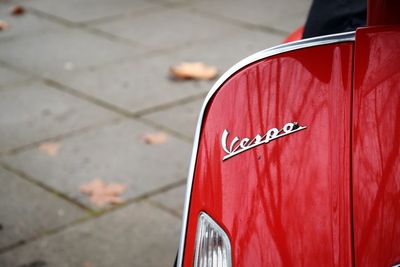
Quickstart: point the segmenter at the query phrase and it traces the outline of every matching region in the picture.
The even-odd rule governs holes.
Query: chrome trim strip
[[[177,263],[177,267],[182,267],[183,254],[184,250],[188,216],[189,206],[192,188],[193,178],[197,156],[199,141],[203,118],[205,111],[210,100],[218,90],[222,84],[238,71],[250,64],[263,59],[286,52],[316,46],[341,42],[349,42],[355,40],[355,31],[344,33],[329,35],[301,40],[276,46],[256,53],[242,60],[233,66],[218,79],[209,92],[206,97],[199,115],[193,146],[192,155],[189,169],[186,190],[186,194],[184,202],[184,208],[182,218],[182,228],[179,247]]]

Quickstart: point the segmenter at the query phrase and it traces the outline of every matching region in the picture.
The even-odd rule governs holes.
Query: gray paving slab
[[[132,112],[136,112],[173,101],[206,92],[207,90],[201,82],[189,81],[174,81],[169,78],[169,67],[180,62],[177,58],[176,60],[169,56],[158,56],[132,60],[128,62],[121,63],[94,70],[82,71],[78,73],[71,73],[62,77],[58,78],[60,82],[87,94]]]
[[[220,75],[242,59],[262,50],[282,43],[283,36],[274,34],[269,34],[257,31],[252,31],[243,29],[232,34],[208,43],[200,44],[193,46],[189,46],[175,51],[169,55],[171,61],[199,61],[211,65],[219,67]],[[203,85],[209,90],[214,82]]]
[[[195,133],[197,122],[198,117],[203,103],[205,98],[201,98],[201,99],[184,104],[175,106],[168,109],[152,113],[145,116],[145,118],[155,122],[160,125],[174,130],[179,132],[183,134],[189,138],[193,138]]]
[[[115,0],[111,1],[107,0],[73,0],[65,1],[43,0],[37,0],[35,1],[26,1],[26,5],[61,18],[74,22],[85,22],[107,17],[134,12],[139,14],[147,9],[158,6],[149,1],[141,0]]]
[[[0,1],[0,17],[10,23],[11,28],[0,33],[0,61],[7,63],[0,66],[0,152],[108,121],[109,124],[56,140],[60,146],[57,154],[51,156],[38,149],[38,143],[0,159],[7,165],[85,205],[94,208],[79,191],[79,186],[95,178],[127,185],[127,190],[122,196],[124,201],[157,189],[161,190],[140,203],[133,203],[99,217],[50,235],[44,235],[37,240],[0,254],[0,267],[53,266],[93,267],[112,266],[171,266],[177,249],[181,221],[175,214],[181,214],[185,190],[183,184],[165,192],[165,186],[177,185],[186,177],[192,145],[170,136],[166,144],[150,146],[141,142],[142,135],[159,131],[137,121],[124,118],[111,122],[117,115],[92,104],[39,83],[18,85],[26,76],[1,66],[12,65],[32,73],[53,79],[91,96],[132,112],[147,111],[145,119],[177,131],[190,138],[193,134],[202,100],[181,104],[175,101],[184,98],[197,97],[209,90],[214,82],[173,81],[168,78],[168,67],[183,61],[201,61],[218,67],[222,73],[241,59],[255,52],[280,43],[286,34],[272,34],[268,27],[287,33],[304,23],[311,0],[251,0],[247,1],[233,0],[76,0],[64,1],[44,0]],[[83,213],[76,207],[19,177],[0,169],[0,224],[4,227],[0,232],[0,248],[28,239],[80,218]],[[75,29],[62,26],[64,20],[87,24],[109,33],[109,36],[93,33],[77,24]],[[8,7],[19,2],[33,10],[20,17],[10,17]],[[161,54],[142,57],[148,49],[132,46],[135,41],[151,49],[170,49]],[[114,35],[133,40],[131,45],[110,36]],[[161,112],[151,108],[170,103],[170,107]],[[167,7],[161,3],[178,3]]]
[[[182,215],[184,200],[185,195],[186,191],[186,185],[181,185],[165,192],[161,194],[158,194],[150,198],[150,201],[154,202],[169,209],[174,211],[177,214]]]
[[[56,90],[39,82],[36,82],[29,85],[22,85],[11,90],[0,90],[0,151],[4,151],[56,136],[112,119],[119,116],[104,109],[77,98]]]
[[[184,8],[166,9],[162,12],[159,12],[155,15],[149,14],[145,16],[127,18],[107,23],[97,25],[96,27],[100,29],[135,41],[151,48],[163,49],[191,44],[201,41],[211,40],[221,38],[228,34],[238,31],[240,27],[221,21],[194,13],[190,9]]]
[[[185,4],[189,4],[194,0],[156,0],[157,2],[165,5],[165,4],[169,5],[174,4],[184,5]]]
[[[81,209],[42,189],[0,168],[0,223],[1,227],[0,232],[0,250],[17,243],[40,235],[48,231],[69,223],[82,217],[87,216]]]
[[[138,203],[105,215],[99,218],[70,228],[60,233],[39,240],[4,254],[0,255],[0,265],[4,267],[13,267],[40,261],[47,267],[85,267],[89,266],[98,267],[124,267],[128,266],[137,267],[149,267],[172,266],[176,255],[180,230],[180,220],[173,216],[146,203]]]
[[[17,16],[13,16],[10,14],[10,10],[15,4],[8,3],[10,4],[0,6],[0,14],[1,20],[5,21],[9,24],[9,28],[0,32],[0,41],[3,42],[20,37],[33,36],[43,32],[57,31],[63,28],[62,26],[46,19],[38,17],[27,11],[23,15]]]
[[[0,88],[3,88],[21,81],[27,80],[31,77],[24,75],[23,75],[13,70],[6,67],[0,65]]]
[[[200,44],[175,51],[168,54],[132,60],[123,63],[115,64],[99,69],[68,73],[57,78],[57,80],[75,89],[132,112],[136,112],[186,97],[207,92],[211,87],[214,81],[208,82],[182,81],[174,81],[169,78],[169,67],[184,61],[200,61],[219,67],[221,74],[231,66],[243,58],[261,50],[280,43],[283,37],[276,35],[244,30],[240,30],[225,38],[218,39],[209,44]]]
[[[246,31],[241,31],[224,39],[218,40],[211,44],[204,44],[183,49],[176,52],[169,56],[171,60],[176,62],[183,61],[202,61],[208,64],[218,66],[221,74],[242,59],[254,53],[278,44],[282,41],[282,36],[256,32]],[[193,139],[199,113],[204,99],[200,99],[183,105],[174,106],[168,109],[146,115],[145,118],[149,119],[159,124],[169,128],[177,130],[188,137]],[[210,90],[215,81],[205,82],[200,84],[201,88],[206,91]]]
[[[193,6],[201,10],[217,15],[240,21],[257,25],[265,26],[284,31],[289,32],[304,24],[312,1],[308,0],[250,0],[246,1],[238,0],[221,0],[217,1],[213,0],[197,0],[192,2]]]
[[[30,72],[50,78],[57,77],[74,70],[96,66],[100,64],[104,64],[122,58],[128,58],[145,52],[142,48],[128,46],[128,45],[117,43],[77,29],[66,29],[58,32],[48,32],[41,34],[26,37],[6,42],[0,42],[0,57],[2,61]]]
[[[126,191],[122,196],[125,200],[163,187],[181,180],[185,177],[189,161],[191,145],[169,135],[166,144],[150,145],[143,143],[143,134],[157,133],[157,131],[141,123],[129,120],[124,121],[87,132],[81,135],[72,137],[60,142],[61,147],[57,156],[51,157],[37,149],[27,150],[11,156],[4,157],[2,160],[13,167],[54,188],[85,204],[90,205],[88,198],[79,192],[80,185],[88,182],[95,178],[100,178],[108,182],[114,182],[126,185]]]

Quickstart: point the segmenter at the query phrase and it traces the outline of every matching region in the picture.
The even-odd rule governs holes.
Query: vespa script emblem
[[[260,145],[269,143],[269,142],[284,136],[303,130],[307,128],[307,126],[301,126],[296,122],[285,124],[281,130],[279,130],[276,128],[272,128],[266,132],[263,136],[257,134],[253,139],[247,138],[240,139],[238,136],[234,137],[228,149],[227,140],[229,133],[226,129],[224,129],[221,140],[222,149],[228,154],[223,157],[223,160],[226,160],[238,154],[246,151]]]

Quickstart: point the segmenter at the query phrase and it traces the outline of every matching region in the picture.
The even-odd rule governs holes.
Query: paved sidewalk
[[[204,98],[213,83],[202,81],[173,81],[168,76],[168,67],[183,61],[201,61],[218,67],[222,73],[239,60],[255,52],[280,43],[289,32],[304,22],[311,0],[111,0],[24,0],[20,1],[0,0],[0,19],[11,25],[6,31],[0,31],[0,267],[76,267],[172,266],[178,245],[186,177],[197,116]],[[79,187],[97,177],[105,181],[126,185],[126,191],[122,194],[123,204],[101,208],[95,206],[79,191]],[[143,142],[142,135],[163,132],[169,136],[164,144],[150,145]],[[26,14],[11,17],[9,9],[18,4],[26,8]],[[39,149],[44,144],[57,145],[54,152]]]

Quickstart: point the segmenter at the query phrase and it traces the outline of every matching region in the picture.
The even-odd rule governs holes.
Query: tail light
[[[199,218],[197,227],[196,240],[196,245],[194,263],[193,267],[231,267],[231,250],[229,238],[223,230],[210,216],[203,212],[201,212]]]

